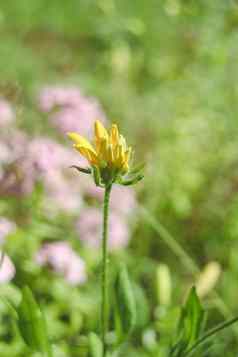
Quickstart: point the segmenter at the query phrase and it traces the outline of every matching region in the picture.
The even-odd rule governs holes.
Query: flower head
[[[98,119],[95,123],[95,148],[83,137],[76,133],[68,133],[68,135],[74,142],[74,146],[89,162],[93,166],[97,166],[100,168],[105,168],[107,167],[111,169],[127,172],[129,168],[129,161],[131,153],[131,148],[127,146],[126,142],[123,136],[119,134],[118,130],[117,125],[113,124],[109,133],[101,123]]]
[[[107,131],[100,121],[96,120],[94,127],[94,146],[85,138],[77,133],[73,132],[68,133],[69,138],[74,142],[74,148],[81,153],[80,154],[86,158],[95,173],[95,169],[100,179],[95,181],[100,187],[100,183],[105,184],[109,182],[113,183],[114,182],[123,183],[121,179],[124,175],[129,173],[129,164],[132,151],[131,147],[128,147],[125,139],[119,132],[117,125],[113,124],[109,132]]]

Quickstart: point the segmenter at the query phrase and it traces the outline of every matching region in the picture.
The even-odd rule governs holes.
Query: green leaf
[[[89,336],[89,357],[102,357],[103,355],[103,346],[101,341],[99,337],[94,333],[90,333]]]
[[[117,277],[115,283],[115,321],[116,325],[117,333],[119,340],[125,340],[130,334],[135,326],[136,322],[136,305],[132,287],[127,270],[125,266],[121,266]]]
[[[183,308],[182,309],[180,319],[178,326],[178,340],[177,345],[178,357],[184,351],[192,345],[199,337],[203,328],[204,323],[205,313],[202,307],[199,299],[197,295],[195,287],[193,287],[190,291],[189,295]]]
[[[133,293],[135,301],[136,309],[136,328],[141,329],[148,324],[150,317],[150,312],[149,303],[146,295],[144,290],[143,290],[141,286],[135,283],[132,283]]]
[[[36,302],[33,295],[31,291],[28,287],[24,287],[22,291],[22,299],[20,304],[17,309],[18,317],[17,324],[21,335],[24,341],[28,346],[31,350],[40,352],[50,357],[52,356],[52,351],[48,339],[45,319],[40,308]]]
[[[2,302],[4,303],[8,310],[9,314],[15,322],[16,321],[18,320],[18,314],[14,306],[6,299],[2,297],[1,298]]]

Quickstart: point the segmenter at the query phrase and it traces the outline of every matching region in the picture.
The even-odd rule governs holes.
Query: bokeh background
[[[165,357],[170,339],[174,332],[179,309],[190,286],[196,284],[201,298],[208,312],[208,327],[238,313],[237,303],[238,293],[238,134],[238,2],[234,0],[207,1],[203,0],[134,0],[74,0],[66,1],[50,0],[9,0],[0,2],[0,240],[5,256],[0,271],[0,295],[14,304],[19,303],[21,286],[28,284],[44,308],[56,357],[85,356],[84,337],[90,331],[98,329],[100,256],[99,252],[102,192],[94,187],[92,180],[69,169],[69,165],[83,163],[79,155],[72,150],[64,132],[74,130],[90,137],[94,119],[100,119],[107,125],[116,121],[135,150],[135,162],[146,162],[144,181],[132,188],[116,187],[113,193],[110,226],[111,271],[123,259],[128,266],[136,293],[139,319],[126,355]],[[30,355],[14,328],[5,304],[0,302],[0,356],[5,357],[21,357]],[[205,356],[233,356],[238,353],[238,326],[220,334]]]

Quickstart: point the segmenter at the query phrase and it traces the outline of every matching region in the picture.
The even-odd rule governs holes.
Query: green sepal
[[[103,355],[103,347],[101,339],[98,336],[98,335],[92,332],[89,335],[89,357],[102,357]]]
[[[20,304],[16,309],[18,316],[17,325],[21,336],[26,344],[31,350],[35,351],[40,352],[45,355],[50,357],[54,355],[52,355],[52,348],[49,342],[47,334],[46,322],[44,316],[33,295],[29,287],[24,287],[22,291],[22,299]]]
[[[146,164],[144,162],[139,164],[138,164],[131,168],[129,171],[130,174],[137,174],[144,170]]]
[[[130,178],[120,178],[118,181],[119,184],[126,186],[130,186],[135,184],[142,180],[144,177],[144,175],[140,174],[139,174],[135,176]]]
[[[101,187],[103,187],[102,183],[101,174],[99,168],[97,166],[93,166],[93,175],[94,181],[96,185],[96,186]]]
[[[92,172],[91,168],[83,168],[76,165],[72,165],[71,167],[70,165],[70,168],[74,168],[81,173],[89,174],[93,173]]]

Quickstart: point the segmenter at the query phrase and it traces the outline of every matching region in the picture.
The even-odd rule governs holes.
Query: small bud
[[[221,268],[219,264],[219,263],[215,262],[209,262],[204,268],[200,274],[196,283],[196,287],[199,297],[203,297],[210,293],[214,288],[218,281],[221,274]]]
[[[169,268],[166,264],[159,264],[156,273],[157,291],[158,301],[160,304],[166,306],[170,304],[171,302],[172,285],[171,276]]]

